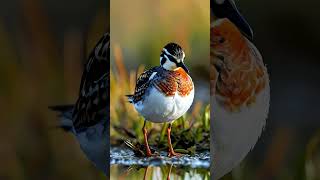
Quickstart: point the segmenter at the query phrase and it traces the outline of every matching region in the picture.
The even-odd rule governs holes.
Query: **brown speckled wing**
[[[158,72],[158,69],[161,67],[155,67],[143,72],[138,78],[136,84],[134,95],[130,95],[128,96],[132,99],[131,101],[135,103],[142,100],[143,96],[145,95],[146,91],[150,85],[150,81],[149,80],[153,73]]]
[[[109,72],[110,66],[109,62],[110,50],[110,37],[107,32],[100,40],[95,47],[91,53],[88,61],[85,65],[84,71],[82,76],[80,88],[79,97],[74,108],[72,116],[73,118],[73,123],[76,130],[79,130],[83,128],[89,127],[98,123],[107,117],[108,110],[109,96]]]

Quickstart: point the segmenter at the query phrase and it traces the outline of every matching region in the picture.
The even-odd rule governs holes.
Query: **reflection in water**
[[[127,180],[125,179],[132,180],[165,180],[163,179],[171,180],[194,179],[209,180],[210,178],[210,174],[209,169],[200,168],[196,168],[177,166],[172,165],[160,166],[145,166],[147,167],[135,165],[130,166],[118,165],[113,165],[112,164],[110,173],[111,177],[111,180]]]
[[[200,179],[209,180],[210,178],[210,152],[208,151],[199,153],[192,155],[184,155],[180,157],[168,158],[166,152],[160,152],[159,157],[152,157],[148,158],[144,157],[137,157],[131,149],[125,148],[115,147],[111,147],[110,152],[110,161],[111,165],[110,174],[111,179],[118,179],[123,180],[127,179],[132,180],[140,180],[144,179],[149,180],[161,180],[168,179],[173,180],[188,179],[192,179],[196,180]]]
[[[179,166],[189,166],[193,168],[205,168],[205,169],[210,167],[210,152],[208,151],[203,152],[194,154],[195,155],[186,155],[188,154],[178,157],[173,157],[171,158],[167,157],[167,152],[160,151],[159,156],[146,158],[147,157],[137,157],[131,149],[125,148],[115,147],[111,147],[110,152],[110,161],[111,165],[116,164],[125,165],[129,166],[132,165],[151,166],[149,165],[155,166],[159,166],[171,164]]]

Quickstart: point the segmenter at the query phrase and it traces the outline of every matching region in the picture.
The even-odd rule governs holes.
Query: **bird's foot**
[[[169,151],[168,153],[168,157],[181,157],[183,154],[172,151]]]
[[[145,156],[148,157],[156,157],[160,155],[154,150],[152,152],[150,148],[148,145],[145,152]]]
[[[157,153],[151,153],[151,151],[149,152],[147,151],[145,155],[147,156],[145,157],[158,157],[160,155]]]

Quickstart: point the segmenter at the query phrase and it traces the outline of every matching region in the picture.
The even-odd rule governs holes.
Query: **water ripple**
[[[139,157],[135,156],[133,151],[130,149],[116,147],[112,147],[110,151],[110,161],[111,165],[117,164],[130,166],[131,165],[152,166],[173,165],[184,166],[188,166],[194,168],[204,168],[208,169],[210,166],[210,152],[206,152],[198,153],[197,154],[192,156],[190,155],[185,155],[178,157],[173,157],[171,158],[167,157],[167,153],[166,152],[162,152],[161,151],[160,156],[154,157]]]

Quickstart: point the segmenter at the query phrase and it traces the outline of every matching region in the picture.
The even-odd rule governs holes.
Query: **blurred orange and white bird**
[[[213,119],[211,125],[212,134],[211,135],[211,148],[213,153],[211,170],[213,174],[213,179],[218,179],[228,173],[241,162],[256,143],[265,125],[268,114],[270,97],[269,76],[261,55],[252,42],[253,37],[253,33],[249,25],[241,15],[237,9],[235,3],[231,0],[211,0],[211,23],[210,28],[211,38],[210,43],[211,49],[210,53],[211,61],[210,77],[211,85],[211,110]]]

